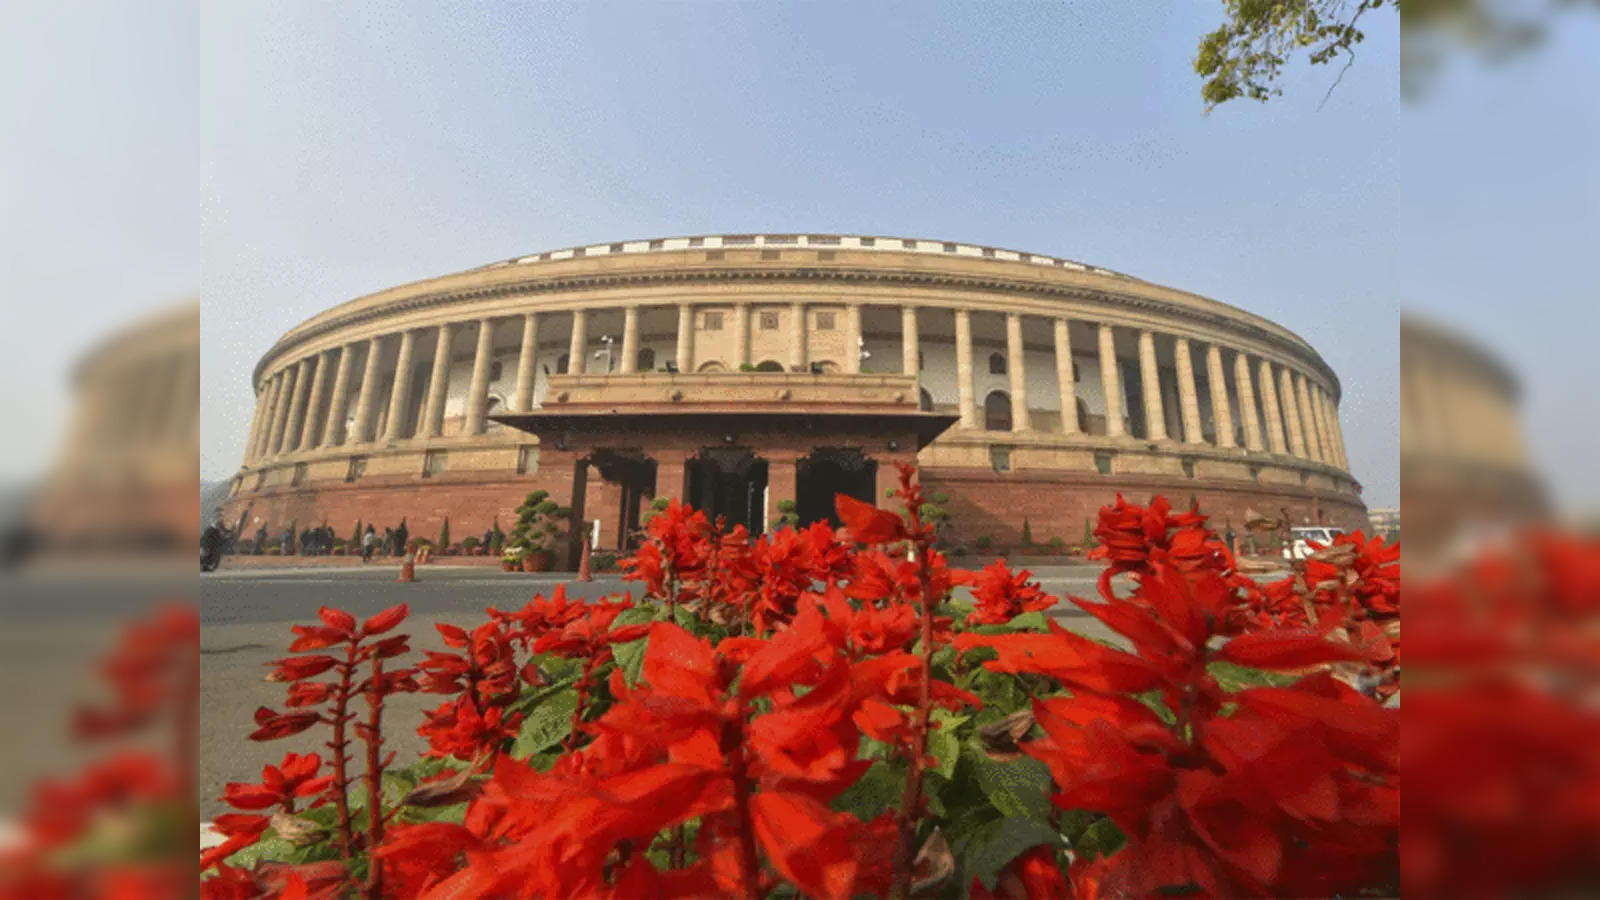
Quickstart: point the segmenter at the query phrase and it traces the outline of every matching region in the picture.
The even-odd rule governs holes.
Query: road
[[[418,582],[397,585],[395,565],[369,567],[237,570],[226,569],[200,577],[201,620],[199,773],[200,811],[207,818],[227,810],[218,799],[227,781],[259,781],[262,764],[279,760],[286,751],[327,753],[313,732],[263,744],[247,741],[254,709],[263,705],[281,708],[284,685],[263,680],[271,661],[286,656],[293,624],[315,622],[320,605],[338,606],[360,619],[402,601],[409,604],[413,615],[403,628],[412,635],[413,660],[429,649],[445,649],[433,625],[442,621],[468,628],[483,621],[485,607],[520,608],[537,593],[549,593],[569,575],[509,573],[482,567],[421,567]],[[444,699],[436,695],[416,694],[395,696],[386,706],[388,748],[403,762],[414,758],[427,747],[414,731],[424,709],[435,707]],[[1061,566],[1035,570],[1044,588],[1052,594],[1092,595],[1099,566]],[[588,583],[567,583],[568,594],[588,599],[620,593],[629,587],[616,575],[602,575]],[[1069,605],[1056,613],[1075,630],[1100,636],[1108,634],[1099,623]]]

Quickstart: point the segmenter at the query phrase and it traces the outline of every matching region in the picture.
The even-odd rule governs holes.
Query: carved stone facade
[[[613,448],[656,464],[654,481],[621,492],[681,496],[695,487],[662,479],[657,454],[669,445],[704,460],[708,448],[746,445],[718,416],[737,413],[757,432],[787,416],[795,442],[784,451],[767,439],[763,496],[736,518],[770,523],[783,499],[803,499],[806,479],[778,470],[826,450],[828,466],[886,462],[915,457],[930,485],[949,494],[956,537],[1013,541],[1027,518],[1034,538],[1081,538],[1084,519],[1117,491],[1198,501],[1219,519],[1242,519],[1244,509],[1355,526],[1364,520],[1359,486],[1347,471],[1336,376],[1308,344],[1279,325],[1218,302],[1069,260],[965,244],[887,237],[767,234],[658,239],[549,251],[384,291],[337,306],[284,334],[255,367],[257,409],[229,512],[249,504],[270,527],[326,520],[342,531],[357,518],[385,526],[406,515],[415,533],[429,535],[448,514],[455,534],[481,533],[497,515],[503,527],[523,493],[538,486],[562,498],[607,496],[602,462]],[[617,499],[618,516],[592,514],[607,546],[622,543],[634,497]],[[626,406],[657,446],[618,435],[601,420]],[[600,453],[574,461],[548,444],[559,419],[562,439]],[[876,430],[844,427],[861,415],[886,417]]]

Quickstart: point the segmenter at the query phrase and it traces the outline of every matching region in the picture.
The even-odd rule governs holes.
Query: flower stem
[[[900,806],[899,819],[899,840],[894,859],[890,897],[902,899],[909,897],[916,850],[916,832],[922,809],[922,790],[931,707],[931,661],[934,650],[933,619],[933,603],[929,556],[931,552],[914,508],[911,513],[917,560],[922,615],[921,626],[920,689],[917,708],[913,722],[913,743],[908,775]]]
[[[366,847],[369,857],[366,891],[366,897],[375,900],[382,897],[382,865],[371,855],[383,839],[385,819],[382,812],[382,783],[383,765],[381,757],[382,739],[381,726],[384,691],[382,658],[374,653],[371,680],[367,694],[369,713],[365,737],[368,821]]]
[[[350,715],[348,711],[352,678],[356,661],[356,644],[352,639],[347,648],[347,659],[339,666],[340,678],[334,701],[332,720],[332,736],[328,746],[332,752],[332,792],[337,818],[337,836],[341,857],[348,861],[352,858],[353,835],[348,797],[349,781],[347,766],[348,760],[348,744],[345,727]]]

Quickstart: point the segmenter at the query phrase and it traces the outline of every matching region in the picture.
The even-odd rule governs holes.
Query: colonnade
[[[1145,441],[1236,448],[1235,405],[1245,451],[1290,456],[1348,469],[1335,401],[1315,379],[1276,360],[1181,335],[1158,335],[1172,342],[1180,433],[1168,435],[1156,331],[1091,320],[1096,333],[1107,438],[1127,437],[1122,373],[1117,361],[1117,331],[1135,334]],[[317,352],[279,366],[264,379],[247,445],[246,463],[259,462],[291,452],[389,442],[401,439],[411,399],[411,373],[418,339],[435,331],[434,355],[415,437],[434,438],[442,435],[452,340],[461,323],[446,323],[381,335]],[[973,367],[973,316],[1003,316],[1012,432],[1035,432],[1029,412],[1024,333],[1036,334],[1027,320],[1049,320],[1060,406],[1060,433],[1079,434],[1069,317],[953,308],[959,427],[977,430],[981,424]],[[557,316],[570,319],[568,373],[583,374],[589,350],[587,311],[524,312],[511,410],[532,409],[541,323]],[[775,306],[770,302],[715,302],[677,304],[676,365],[680,372],[692,372],[696,306],[732,311],[734,358],[725,361],[735,371],[748,363],[752,305]],[[483,318],[476,321],[477,340],[460,434],[475,435],[485,432],[494,325],[505,319]],[[901,372],[918,373],[921,342],[918,314],[950,307],[901,305]],[[808,365],[807,302],[792,302],[788,365],[798,371]],[[637,371],[641,305],[624,308],[619,373]],[[862,304],[816,303],[842,312],[844,346],[851,349],[862,345]],[[1209,441],[1204,433],[1195,368],[1202,359],[1213,426]],[[381,397],[380,359],[397,343],[395,373],[387,397]],[[358,356],[364,356],[353,421],[347,430],[352,379]],[[861,372],[861,354],[847,351],[840,363],[845,375]],[[387,402],[382,434],[377,433],[378,410]]]

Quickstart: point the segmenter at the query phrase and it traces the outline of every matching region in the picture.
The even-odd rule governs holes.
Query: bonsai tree
[[[1031,525],[1029,519],[1025,517],[1022,524],[1021,535],[1021,544],[1024,549],[1032,547],[1034,543],[1031,531]]]
[[[498,516],[493,519],[487,552],[490,554],[499,554],[505,542],[505,535],[498,523]]]
[[[512,547],[520,548],[524,552],[541,552],[553,547],[571,513],[569,508],[563,507],[550,499],[547,491],[537,490],[528,494],[517,510],[518,519],[508,539]]]
[[[461,545],[466,555],[471,556],[479,545],[481,540],[478,537],[469,535],[461,541]]]
[[[640,526],[642,528],[648,524],[652,518],[664,511],[670,506],[670,500],[665,497],[656,497],[651,502],[649,509],[646,510],[641,517]],[[781,512],[782,506],[780,501],[780,510]]]
[[[449,519],[447,515],[443,522],[437,546],[441,548],[441,550],[448,551],[451,545]]]
[[[1086,518],[1084,536],[1082,547],[1086,550],[1094,548],[1097,544],[1090,521]]]
[[[799,521],[797,510],[797,505],[794,500],[784,499],[775,504],[779,515],[774,523],[774,528],[793,527],[798,529]]]

